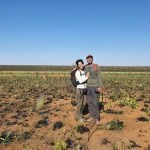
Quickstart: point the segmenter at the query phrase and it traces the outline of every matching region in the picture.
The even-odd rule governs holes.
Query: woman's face
[[[85,65],[81,62],[79,62],[78,65],[79,69],[83,70],[84,66]]]

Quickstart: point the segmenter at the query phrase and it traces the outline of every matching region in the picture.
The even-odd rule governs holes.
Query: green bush
[[[43,108],[44,104],[44,97],[42,97],[38,99],[36,105],[36,110],[41,110]]]
[[[59,141],[55,143],[55,150],[66,150],[67,148],[67,143],[63,141]]]
[[[115,120],[113,121],[112,121],[108,123],[107,123],[106,127],[107,125],[107,130],[122,130],[124,126],[124,122],[123,121]]]
[[[125,99],[120,102],[120,106],[129,106],[134,109],[137,107],[137,103],[135,99],[128,97],[125,98]]]

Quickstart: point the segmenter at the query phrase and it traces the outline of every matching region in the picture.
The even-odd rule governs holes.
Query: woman
[[[75,72],[76,83],[77,81],[76,94],[76,98],[77,106],[75,115],[75,119],[79,121],[83,122],[83,117],[82,117],[83,115],[82,114],[84,107],[86,103],[86,90],[87,92],[86,86],[86,82],[88,79],[90,74],[88,72],[85,76],[84,67],[84,63],[82,59],[80,59],[76,61],[77,69],[76,74]]]

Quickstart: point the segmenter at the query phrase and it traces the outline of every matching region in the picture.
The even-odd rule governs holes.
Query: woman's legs
[[[82,90],[77,88],[76,91],[76,100],[77,104],[76,108],[75,117],[76,120],[82,119],[82,114],[84,106],[85,100],[86,100],[85,95],[84,95]]]

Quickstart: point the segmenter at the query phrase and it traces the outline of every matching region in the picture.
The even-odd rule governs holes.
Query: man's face
[[[93,60],[90,56],[88,59],[87,57],[87,62],[88,64],[92,64],[93,62]]]

